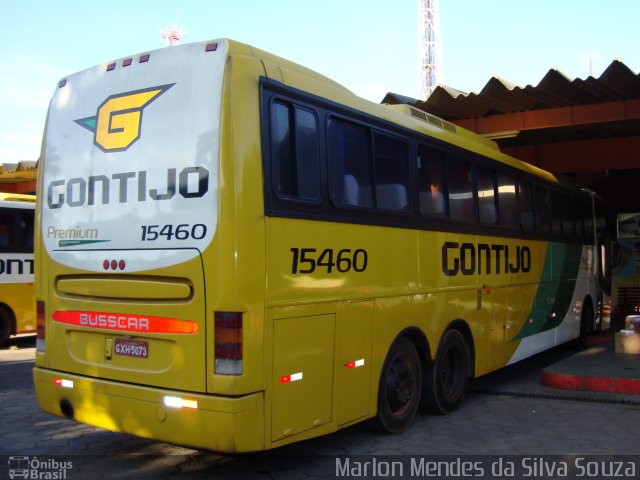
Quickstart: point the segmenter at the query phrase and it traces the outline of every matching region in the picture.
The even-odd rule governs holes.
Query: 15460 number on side
[[[362,272],[366,270],[368,262],[368,254],[366,250],[362,249],[346,249],[336,250],[327,248],[323,250],[312,248],[291,248],[292,260],[292,266],[291,270],[292,274],[310,274],[320,269],[324,270],[328,273],[332,273],[334,269],[339,272],[344,273],[351,271]]]

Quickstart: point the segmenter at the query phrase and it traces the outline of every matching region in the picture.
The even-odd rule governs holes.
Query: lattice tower
[[[420,67],[419,84],[419,96],[424,100],[431,94],[438,84],[443,82],[441,59],[440,33],[439,10],[439,0],[419,0],[419,63]]]

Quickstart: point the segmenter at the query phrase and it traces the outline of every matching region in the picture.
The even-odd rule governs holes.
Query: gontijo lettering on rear
[[[46,250],[55,257],[56,252],[147,249],[162,251],[181,248],[184,253],[178,261],[175,256],[158,254],[152,265],[126,268],[128,273],[151,267],[162,268],[184,260],[187,251],[193,257],[211,243],[216,231],[218,210],[219,135],[222,82],[225,49],[221,46],[216,51],[206,52],[205,58],[194,54],[203,75],[199,80],[189,74],[194,64],[176,65],[169,69],[159,68],[171,55],[170,51],[161,50],[138,61],[122,62],[73,75],[61,82],[51,103],[48,129],[44,141],[45,167],[42,173],[43,216],[41,226]],[[88,261],[80,254],[58,256],[58,261],[68,266],[100,272],[100,264]],[[154,237],[155,228],[164,233]],[[207,106],[205,115],[201,105]]]

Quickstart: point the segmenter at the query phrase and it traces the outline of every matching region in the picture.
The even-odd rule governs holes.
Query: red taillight
[[[214,312],[215,342],[215,373],[223,375],[241,375],[243,366],[243,314],[240,312]]]
[[[45,345],[45,327],[46,323],[45,312],[45,303],[42,301],[36,301],[37,327],[37,332],[36,343],[37,351],[43,352]]]

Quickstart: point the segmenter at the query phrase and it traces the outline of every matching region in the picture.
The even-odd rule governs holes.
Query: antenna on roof
[[[580,63],[582,71],[587,71],[589,76],[593,76],[594,69],[599,70],[602,58],[601,52],[597,50],[589,49],[587,53],[580,54]]]
[[[165,39],[167,46],[174,46],[185,37],[186,33],[182,26],[176,26],[177,20],[173,27],[165,28],[160,28],[160,34],[163,39]]]

